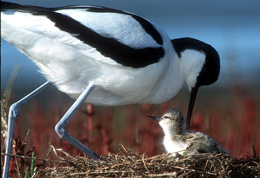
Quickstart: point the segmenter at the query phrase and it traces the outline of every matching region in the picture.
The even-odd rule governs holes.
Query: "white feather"
[[[184,73],[186,80],[185,80],[188,86],[188,87],[190,91],[192,87],[194,87],[197,81],[197,78],[205,62],[206,54],[201,51],[194,50],[190,49],[187,49],[182,52],[181,53],[181,60],[180,60],[182,71],[183,69]]]
[[[149,34],[147,34],[140,24],[131,16],[126,14],[112,13],[111,12],[103,13],[90,12],[84,9],[63,9],[61,10],[57,10],[56,12],[66,15],[72,18],[101,35],[108,38],[113,38],[128,46],[135,48],[156,47],[160,47]]]

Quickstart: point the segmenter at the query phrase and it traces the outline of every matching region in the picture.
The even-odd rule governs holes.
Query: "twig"
[[[17,169],[18,177],[22,177],[21,176],[18,164],[17,157],[14,157],[14,158],[16,165],[17,168],[15,169]]]
[[[143,154],[142,159],[143,163],[145,168],[148,173],[149,175],[150,173],[150,172],[147,167],[144,159],[144,155]]]

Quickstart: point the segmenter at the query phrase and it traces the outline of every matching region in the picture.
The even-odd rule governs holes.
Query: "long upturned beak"
[[[186,116],[187,120],[187,128],[189,128],[191,117],[193,109],[194,106],[197,93],[199,87],[196,86],[192,88],[189,101],[188,109],[187,114],[187,118]]]
[[[156,117],[146,114],[146,116],[155,120],[159,122],[163,119],[160,117]]]

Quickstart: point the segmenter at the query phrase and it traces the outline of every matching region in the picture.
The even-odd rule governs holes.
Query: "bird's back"
[[[222,153],[227,154],[227,152],[212,138],[207,135],[200,132],[190,132],[187,134],[187,138],[186,142],[188,145],[183,155],[189,155],[203,153]]]

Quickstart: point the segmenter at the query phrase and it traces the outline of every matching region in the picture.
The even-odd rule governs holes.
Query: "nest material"
[[[60,157],[61,161],[53,167],[48,167],[37,171],[37,176],[58,177],[256,177],[260,175],[260,167],[259,158],[250,158],[246,159],[238,158],[232,158],[227,155],[219,154],[199,154],[186,157],[181,156],[173,158],[171,155],[167,154],[158,155],[153,157],[148,157],[144,154],[140,155],[130,150],[121,149],[121,152],[117,154],[110,154],[103,160],[98,160],[98,161],[83,157],[78,157],[74,158],[62,151],[66,156],[66,158]],[[56,149],[55,153],[58,156]]]

